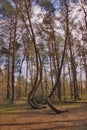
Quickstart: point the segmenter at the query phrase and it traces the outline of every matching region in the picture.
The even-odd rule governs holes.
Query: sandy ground
[[[68,107],[69,112],[67,112],[60,114],[56,114],[50,110],[51,109],[47,107],[46,109],[34,110],[30,108],[20,109],[12,111],[5,111],[1,112],[0,117],[0,130],[87,130],[87,104],[85,103],[86,104],[76,105],[79,107]],[[64,109],[65,107],[66,106],[62,107]],[[58,108],[61,109],[61,107]]]

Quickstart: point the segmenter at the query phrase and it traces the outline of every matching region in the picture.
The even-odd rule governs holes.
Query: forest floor
[[[64,109],[66,108],[70,111],[60,114],[56,114],[48,107],[45,109],[33,110],[33,109],[29,107],[27,103],[19,103],[15,102],[14,104],[10,104],[4,103],[6,104],[0,103],[0,130],[87,130],[87,103],[71,103],[58,105],[55,107],[58,107],[60,109]]]

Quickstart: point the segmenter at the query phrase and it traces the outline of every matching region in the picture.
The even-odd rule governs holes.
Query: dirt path
[[[69,110],[70,111],[65,113],[57,115],[50,110],[49,108],[38,110],[33,110],[30,108],[23,109],[19,109],[15,111],[10,112],[8,111],[1,112],[0,117],[0,130],[87,130],[87,104],[82,104],[75,107],[71,107],[70,109],[70,105],[68,108]],[[65,108],[65,107],[66,106],[62,107]]]

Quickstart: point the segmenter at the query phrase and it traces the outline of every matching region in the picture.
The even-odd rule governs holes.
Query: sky
[[[76,18],[76,21],[78,23],[78,19],[80,21],[82,20],[83,13],[82,12],[78,12],[79,9],[79,7],[75,7],[75,6],[73,7],[73,11],[72,10],[71,16],[73,20],[73,18]],[[34,8],[35,15],[38,15],[41,11],[41,9],[38,6],[36,6]],[[24,62],[24,64],[23,64],[23,74],[25,76],[25,71],[27,70],[25,68],[26,67],[26,62]],[[33,17],[33,21],[36,21],[37,22],[38,21],[38,17],[35,17],[35,16]],[[42,19],[39,19],[39,23]],[[75,35],[77,35],[75,34],[76,32],[74,32]],[[51,1],[54,2],[54,0]],[[76,16],[78,14],[78,17]],[[56,3],[54,3],[56,5]],[[77,12],[78,12],[78,13]],[[76,17],[77,17],[77,18]],[[82,22],[83,23],[83,22]],[[59,26],[60,26],[60,25]]]

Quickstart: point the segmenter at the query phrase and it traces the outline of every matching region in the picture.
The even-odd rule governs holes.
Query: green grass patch
[[[3,114],[7,113],[10,114],[8,113],[15,112],[19,112],[21,110],[25,110],[31,107],[26,103],[21,104],[23,103],[20,104],[19,102],[19,104],[17,103],[10,104],[12,103],[8,103],[6,104],[0,104],[0,114],[1,114],[5,113]]]

